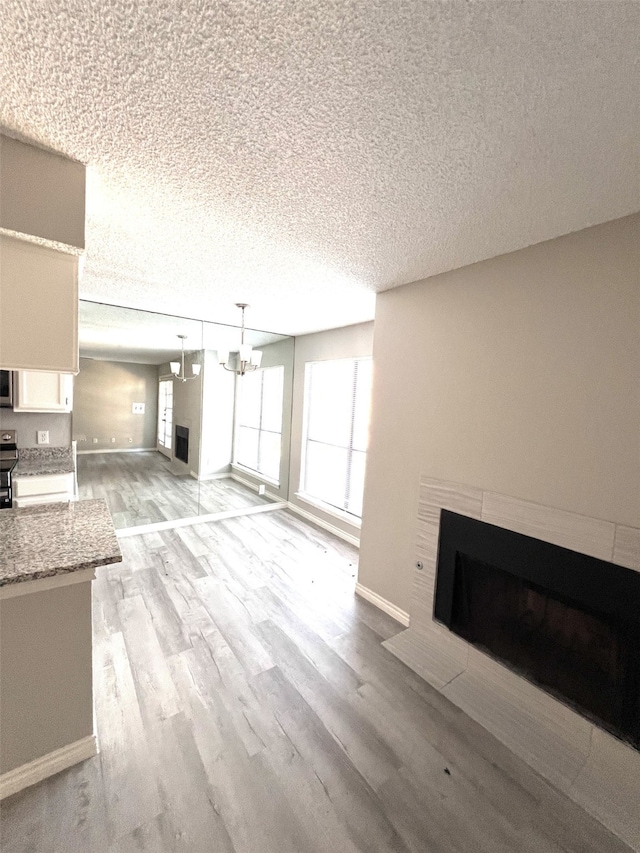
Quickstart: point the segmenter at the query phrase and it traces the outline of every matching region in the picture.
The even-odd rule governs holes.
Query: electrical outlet
[[[98,439],[99,438],[95,437],[92,440],[93,445],[98,443]]]
[[[37,443],[40,445],[48,445],[50,440],[49,437],[49,430],[37,430]]]
[[[260,495],[264,495],[266,491],[266,487],[264,484],[260,484],[258,487],[258,494]]]
[[[128,440],[129,443],[132,443],[133,440],[132,437],[129,437]]]
[[[111,437],[110,441],[112,442],[110,443],[115,443],[116,440],[115,437]]]

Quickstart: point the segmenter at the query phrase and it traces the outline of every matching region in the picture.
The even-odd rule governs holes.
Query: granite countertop
[[[74,451],[72,447],[59,447],[25,448],[19,449],[19,461],[13,472],[13,477],[26,476],[35,476],[74,473],[76,468]]]
[[[112,520],[105,501],[100,499],[72,502],[43,504],[19,509],[5,509],[0,512],[0,540],[3,544],[0,550],[0,586],[64,574],[123,561]]]

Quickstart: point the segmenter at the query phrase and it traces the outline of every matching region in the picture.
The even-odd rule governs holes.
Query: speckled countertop
[[[123,561],[110,514],[105,501],[100,499],[72,502],[43,504],[19,509],[7,509],[0,511],[0,586],[64,574]]]
[[[13,473],[14,477],[73,473],[75,469],[75,459],[72,447],[59,446],[61,447],[25,448],[19,449],[19,461]]]

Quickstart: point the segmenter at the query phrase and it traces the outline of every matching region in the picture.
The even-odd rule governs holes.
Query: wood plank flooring
[[[187,475],[177,475],[172,472],[170,461],[157,451],[142,451],[133,453],[82,454],[78,456],[78,486],[80,499],[104,498],[108,505],[116,528],[120,529],[234,509],[240,509],[270,503],[269,499],[254,492],[242,484],[229,478],[204,481],[198,481]]]
[[[100,755],[2,803],[1,853],[188,853],[490,853],[628,853],[628,848],[569,800],[555,790],[380,645],[402,627],[353,594],[358,553],[348,545],[282,511],[124,538],[122,565],[100,568],[94,588],[95,694]]]

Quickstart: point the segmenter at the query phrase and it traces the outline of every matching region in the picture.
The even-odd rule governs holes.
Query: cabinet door
[[[14,411],[49,412],[70,412],[72,408],[73,377],[69,374],[43,372],[35,371],[17,371],[16,376],[16,399],[14,405]]]
[[[0,314],[0,367],[17,370],[22,369],[78,373],[78,340],[77,333],[78,299],[77,287],[78,271],[78,257],[16,239],[9,238],[0,234],[0,300],[2,307]]]

